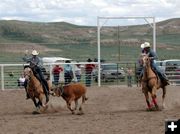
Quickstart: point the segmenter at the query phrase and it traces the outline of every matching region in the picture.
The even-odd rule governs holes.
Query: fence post
[[[4,67],[5,66],[1,65],[1,89],[4,90]]]

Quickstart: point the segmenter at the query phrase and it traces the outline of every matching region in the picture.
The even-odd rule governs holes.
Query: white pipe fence
[[[18,80],[22,73],[23,73],[24,65],[28,65],[26,64],[0,64],[0,88],[1,90],[10,89],[17,89],[24,88],[18,86]],[[98,63],[96,62],[92,62],[89,64],[93,64],[97,67],[93,71],[91,79],[92,77],[91,85],[99,86],[104,85],[127,85],[128,80],[125,76],[124,79],[111,81],[104,81],[104,78],[102,78],[102,72],[98,73],[99,69],[98,68]],[[62,67],[63,69],[66,64],[70,64],[73,68],[74,79],[72,80],[76,82],[75,70],[75,66],[76,64],[80,64],[81,66],[81,78],[80,82],[86,84],[86,80],[85,65],[90,63],[88,62],[80,62],[78,63],[48,63],[44,64],[44,66],[49,74],[50,75],[50,79],[53,83],[54,81],[52,71],[53,67],[56,65],[58,65]],[[180,85],[180,70],[179,72],[170,70],[169,72],[169,70],[165,72],[169,79],[171,85]],[[135,76],[136,64],[134,63],[116,63],[118,67],[119,68],[123,69],[125,73],[126,73],[126,68],[130,66],[132,68],[133,72],[132,80],[132,84],[136,84],[136,74]],[[64,72],[63,70],[60,74],[59,82],[60,84],[64,84]],[[101,84],[99,84],[98,74],[100,74],[100,80]],[[124,75],[128,76],[127,75],[127,74]]]
[[[1,73],[0,82],[0,88],[1,90],[10,89],[16,89],[21,88],[18,85],[18,80],[20,77],[22,73],[23,75],[24,66],[28,64],[0,64],[0,75]],[[63,68],[63,70],[60,74],[59,83],[65,84],[64,83],[64,65],[69,64],[72,66],[73,71],[73,75],[74,77],[72,81],[76,82],[76,78],[77,80],[75,73],[75,66],[76,64],[80,64],[81,66],[81,82],[84,83],[85,83],[85,68],[84,68],[86,64],[95,64],[93,65],[98,66],[96,62],[92,62],[90,63],[86,62],[83,62],[79,63],[46,63],[43,65],[46,70],[46,74],[49,74],[50,78],[50,79],[52,82],[54,81],[52,71],[54,66],[57,65],[58,65]],[[93,77],[92,79],[92,85],[97,85],[98,83],[93,81]]]

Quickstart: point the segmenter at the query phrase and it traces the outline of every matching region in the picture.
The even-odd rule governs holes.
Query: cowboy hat
[[[150,47],[150,43],[148,42],[146,42],[142,44],[141,45],[142,50],[144,48]]]
[[[40,53],[36,51],[38,50],[33,50],[32,53],[32,55],[38,55]]]

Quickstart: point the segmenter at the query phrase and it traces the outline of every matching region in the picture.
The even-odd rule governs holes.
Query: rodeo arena
[[[166,77],[167,81],[160,79],[151,65],[152,58],[149,53],[136,57],[142,63],[131,61],[122,61],[120,55],[123,50],[119,51],[119,57],[118,61],[106,61],[103,57],[103,45],[101,36],[103,33],[103,28],[107,27],[106,23],[111,20],[136,19],[142,19],[152,31],[152,40],[148,41],[144,40],[141,44],[137,43],[137,51],[141,48],[151,47],[153,51],[158,53],[156,41],[156,26],[155,17],[97,17],[97,38],[96,45],[97,57],[88,57],[83,62],[73,57],[51,56],[46,55],[42,57],[41,52],[35,45],[33,49],[24,49],[21,63],[12,64],[7,62],[0,64],[0,122],[0,132],[3,134],[88,134],[163,134],[172,126],[166,123],[172,120],[177,121],[180,116],[180,59],[153,60],[160,70]],[[40,56],[43,66],[40,67],[37,59],[27,58],[28,55],[37,57]],[[39,67],[43,74],[44,80],[39,73]],[[141,76],[142,68],[144,71],[142,78]],[[173,130],[177,128],[176,123]]]

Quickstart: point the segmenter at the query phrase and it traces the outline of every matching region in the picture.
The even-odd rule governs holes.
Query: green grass
[[[165,43],[169,45],[178,46],[180,46],[180,34],[179,33],[177,34],[173,34],[159,35],[157,37],[157,42]]]

